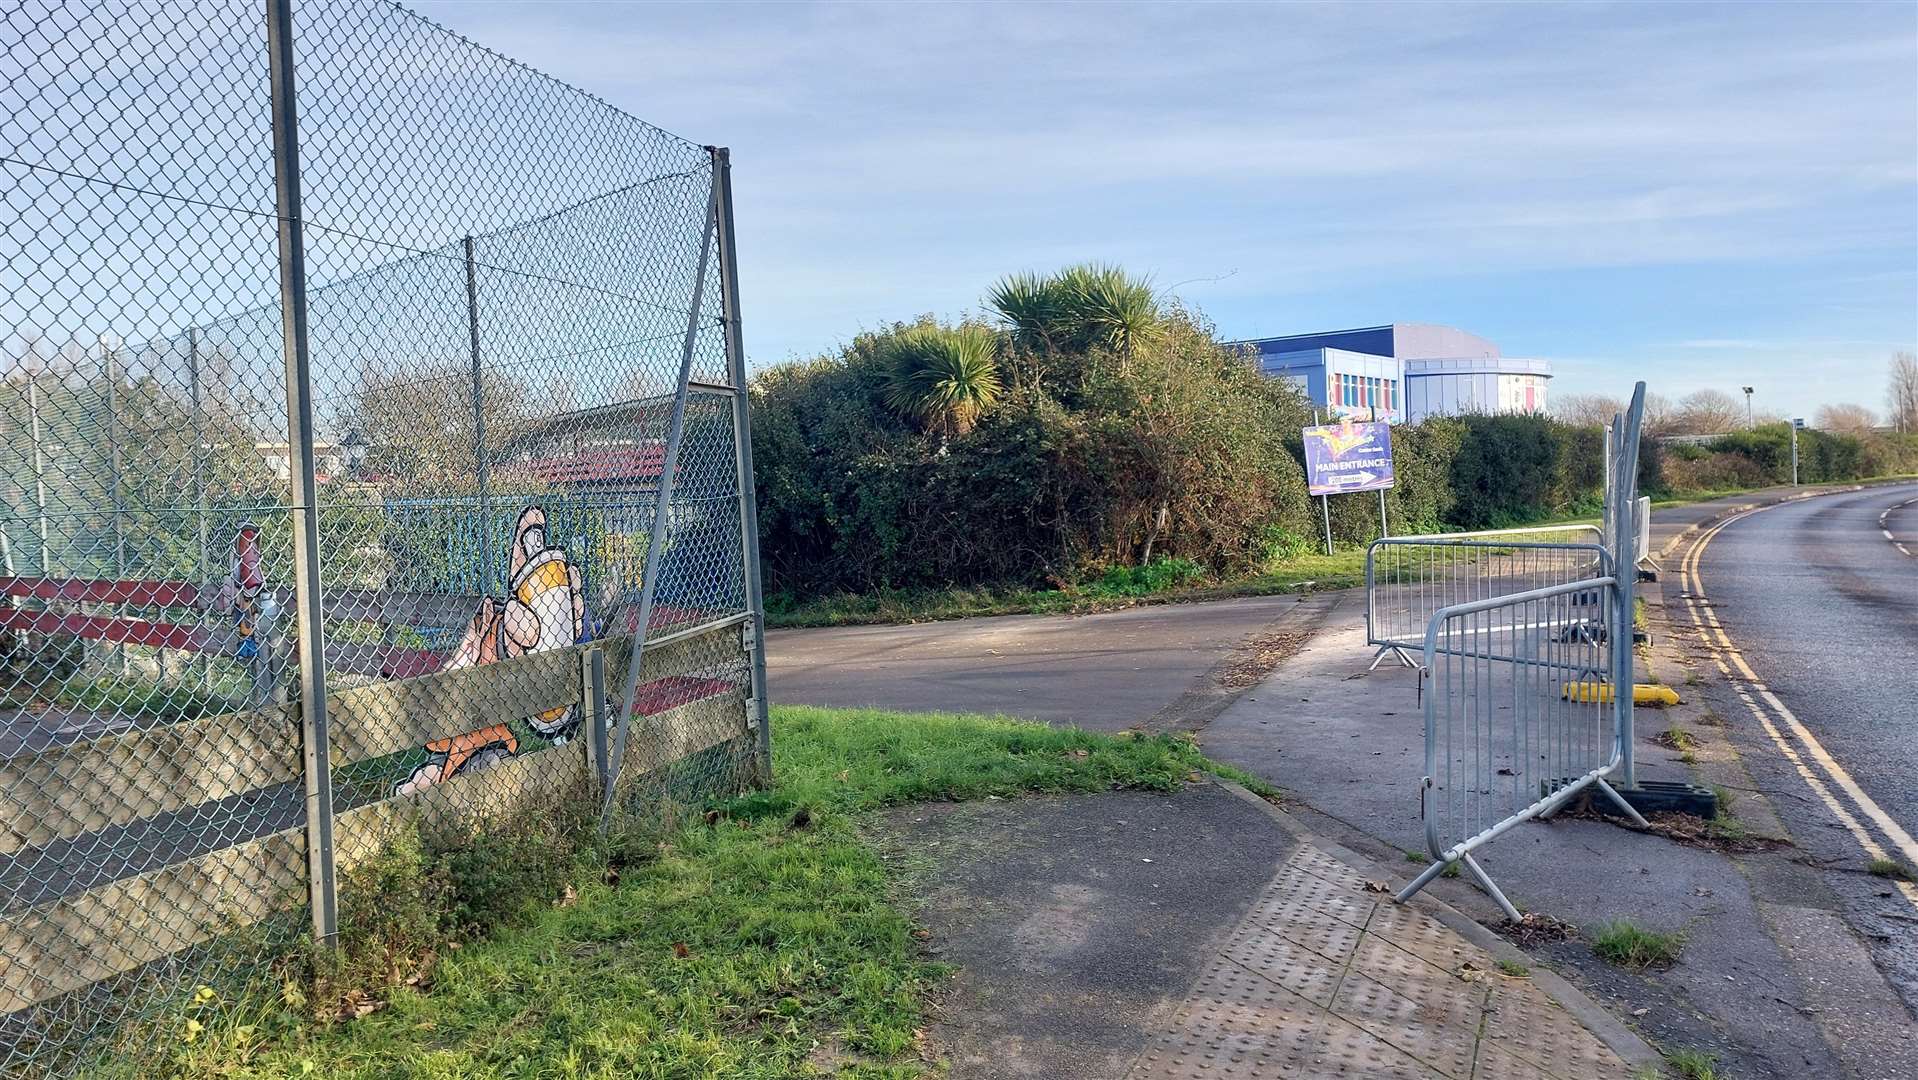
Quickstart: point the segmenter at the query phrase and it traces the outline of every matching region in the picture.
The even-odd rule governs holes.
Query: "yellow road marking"
[[[1775,746],[1872,859],[1888,858],[1887,852],[1832,791],[1825,779],[1813,771],[1760,705],[1760,699],[1771,708],[1828,776],[1887,837],[1909,865],[1918,866],[1918,842],[1871,799],[1803,724],[1755,674],[1713,613],[1698,602],[1705,599],[1700,568],[1703,552],[1714,537],[1732,523],[1772,507],[1762,506],[1734,514],[1701,534],[1681,562],[1680,583],[1688,612],[1716,665],[1742,701],[1759,722]],[[1918,886],[1899,880],[1897,888],[1914,907],[1918,907]],[[1737,666],[1735,675],[1726,658]]]

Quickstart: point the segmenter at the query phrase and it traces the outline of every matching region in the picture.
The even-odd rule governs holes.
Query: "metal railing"
[[[769,751],[755,509],[728,152],[683,140],[382,0],[204,0],[170,4],[20,0],[0,22],[0,262],[0,365],[0,529],[8,570],[0,578],[0,1077],[73,1076],[203,986],[244,987],[301,939],[334,940],[357,869],[408,839],[567,828],[735,793],[768,777]]]
[[[1443,606],[1488,598],[1610,573],[1605,549],[1598,541],[1598,528],[1587,524],[1482,532],[1425,535],[1377,540],[1368,545],[1365,562],[1366,644],[1376,647],[1371,670],[1390,654],[1406,667],[1417,666],[1412,654],[1419,649],[1432,616]],[[1548,542],[1550,536],[1564,537],[1567,542]]]
[[[1596,789],[1642,827],[1646,822],[1613,785],[1635,787],[1632,626],[1638,545],[1637,450],[1645,387],[1639,383],[1627,412],[1606,432],[1605,544],[1507,544],[1449,539],[1395,541],[1413,553],[1410,570],[1390,546],[1377,574],[1368,552],[1368,634],[1381,649],[1406,658],[1406,621],[1436,603],[1418,641],[1425,745],[1420,811],[1433,863],[1397,895],[1405,901],[1454,864],[1461,865],[1512,921],[1522,917],[1472,853],[1520,823],[1551,814],[1582,793]]]

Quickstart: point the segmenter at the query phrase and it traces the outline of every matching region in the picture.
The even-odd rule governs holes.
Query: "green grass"
[[[1683,947],[1683,935],[1646,930],[1627,920],[1617,920],[1596,927],[1592,942],[1594,952],[1607,963],[1632,970],[1669,966],[1676,961]]]
[[[1889,858],[1877,858],[1870,861],[1867,866],[1867,872],[1875,876],[1909,882],[1918,881],[1918,872],[1914,872],[1913,868],[1897,860]]]
[[[315,1021],[297,982],[266,978],[244,993],[204,991],[128,1037],[91,1076],[119,1080],[199,1077],[447,1080],[457,1077],[562,1078],[672,1077],[756,1080],[814,1075],[820,1047],[830,1048],[832,1075],[857,1080],[936,1075],[921,1055],[927,995],[948,972],[922,955],[901,875],[866,842],[860,824],[863,812],[907,801],[1136,788],[1170,792],[1213,767],[1187,738],[1108,736],[996,718],[786,707],[773,710],[776,788],[725,802],[682,828],[580,856],[564,889],[553,883],[500,929],[444,951],[420,987],[380,987],[377,1010],[353,1020]]]
[[[1498,960],[1497,964],[1498,970],[1509,977],[1520,978],[1529,977],[1530,971],[1529,966],[1518,962],[1507,960]]]
[[[1666,1056],[1667,1062],[1672,1071],[1684,1080],[1725,1080],[1725,1076],[1717,1070],[1717,1055],[1704,1051],[1687,1049],[1670,1052]]]
[[[857,594],[843,594],[795,603],[768,597],[767,623],[773,627],[804,627],[933,621],[991,615],[1087,613],[1150,604],[1196,601],[1356,587],[1364,583],[1364,546],[1342,546],[1332,556],[1316,553],[1289,557],[1265,572],[1210,580],[1172,579],[1154,590],[1151,579],[1108,582],[1104,578],[1070,589],[1009,589],[973,588],[894,590]]]
[[[1431,865],[1432,858],[1423,852],[1406,852],[1406,861],[1422,865]],[[1439,873],[1437,877],[1458,877],[1460,870],[1456,861],[1449,861]]]

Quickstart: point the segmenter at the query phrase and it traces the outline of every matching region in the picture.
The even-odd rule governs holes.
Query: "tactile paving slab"
[[[1387,943],[1445,973],[1455,974],[1468,963],[1481,971],[1494,968],[1495,958],[1428,916],[1392,903],[1380,905],[1367,929],[1367,936],[1381,943]]]
[[[1370,1080],[1425,1080],[1444,1075],[1378,1038],[1336,1017],[1327,1016],[1300,1076],[1314,1078],[1366,1078]]]
[[[1364,974],[1356,970],[1346,973],[1329,1011],[1431,1067],[1434,1073],[1461,1078],[1470,1076],[1486,994],[1486,987],[1432,971],[1420,961],[1377,942],[1379,956],[1392,958]]]
[[[1491,988],[1481,1043],[1508,1055],[1528,1060],[1550,1075],[1572,1078],[1629,1078],[1631,1071],[1624,1062],[1548,995],[1529,980],[1515,979],[1497,981]]]
[[[1286,939],[1270,929],[1251,925],[1244,927],[1227,943],[1223,955],[1251,978],[1264,980],[1294,993],[1312,1005],[1322,1008],[1329,1005],[1346,964],[1345,958],[1326,957]]]
[[[1187,1080],[1191,1078],[1274,1078],[1299,1076],[1323,1011],[1318,1006],[1220,956],[1205,969],[1193,991],[1173,1017],[1168,1030],[1153,1039],[1129,1075],[1136,1080]]]
[[[1532,1062],[1509,1053],[1498,1046],[1480,1042],[1472,1080],[1560,1080],[1560,1076],[1548,1072]],[[1564,1073],[1563,1080],[1583,1080],[1583,1074]]]
[[[1368,1078],[1448,1078],[1452,1080],[1628,1080],[1629,1072],[1615,1054],[1532,983],[1497,976],[1495,959],[1430,916],[1363,890],[1364,877],[1309,846],[1299,848],[1220,950],[1208,960],[1194,989],[1137,1061],[1128,1080]]]

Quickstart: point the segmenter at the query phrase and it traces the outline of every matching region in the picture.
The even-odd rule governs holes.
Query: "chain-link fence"
[[[0,186],[4,184],[0,500],[0,1075],[70,1072],[107,1035],[203,985],[246,975],[299,935],[332,936],[354,869],[406,835],[583,822],[736,791],[764,774],[768,752],[751,469],[725,151],[692,145],[390,4],[369,0],[201,0],[192,3],[0,1]]]

